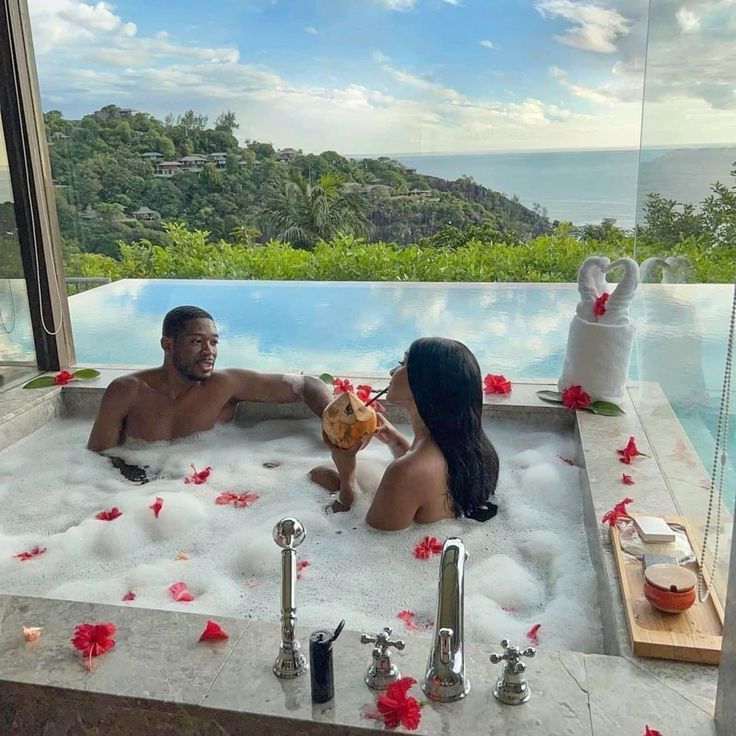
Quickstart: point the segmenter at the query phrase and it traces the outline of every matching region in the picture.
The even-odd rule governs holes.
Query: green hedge
[[[312,250],[296,249],[277,240],[255,246],[208,240],[208,232],[187,230],[183,225],[167,225],[169,244],[164,246],[143,240],[128,244],[119,243],[119,259],[88,253],[69,254],[66,263],[67,275],[106,276],[114,280],[122,278],[159,278],[360,281],[574,282],[578,266],[589,255],[604,255],[613,259],[634,253],[633,237],[624,237],[613,243],[576,239],[563,230],[518,244],[483,242],[475,238],[456,248],[404,246],[388,243],[367,243],[355,236],[341,235],[328,242],[319,241]],[[663,250],[655,244],[638,244],[636,256],[639,262],[650,256],[685,255],[693,266],[692,280],[699,282],[730,282],[734,277],[733,249],[724,246],[705,249],[693,238]]]

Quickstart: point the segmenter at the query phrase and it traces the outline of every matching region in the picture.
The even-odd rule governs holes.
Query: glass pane
[[[13,199],[4,135],[0,131],[0,391],[16,383],[24,377],[35,371],[35,351],[24,275],[22,266],[14,212]]]
[[[73,2],[69,7],[30,1],[37,61],[70,291],[70,306],[79,363],[152,363],[161,359],[156,339],[163,313],[184,299],[210,309],[228,332],[220,362],[266,369],[316,369],[326,351],[345,369],[385,370],[416,333],[454,334],[474,348],[490,371],[545,378],[560,372],[568,326],[577,301],[576,270],[582,259],[591,254],[632,254],[647,2],[634,0],[623,9],[580,14],[564,3],[364,2],[326,6],[319,2],[280,4],[261,2],[209,6],[185,0],[174,18],[154,5],[130,1],[96,6]],[[344,340],[345,290],[263,289],[251,282],[226,291],[212,282],[174,283],[171,279],[288,280],[300,281],[561,282],[565,287],[499,289],[497,301],[480,303],[475,293],[442,286],[389,290],[379,299],[366,288],[349,292],[355,320],[372,323],[361,340]],[[489,320],[508,327],[508,339],[492,351],[478,326]],[[282,330],[286,312],[311,329]],[[394,329],[396,313],[419,315]],[[392,342],[376,347],[376,335]],[[309,335],[311,354],[300,342]]]
[[[652,0],[638,193],[638,228],[637,255],[642,267],[638,361],[640,380],[639,409],[652,426],[659,456],[680,509],[703,531],[707,522],[710,481],[718,430],[736,262],[736,143],[734,134],[736,69],[733,52],[736,35],[736,8],[727,1],[686,5],[665,0]],[[725,580],[736,490],[736,475],[732,452],[725,469],[723,508],[725,520],[718,564],[720,582]],[[658,423],[672,411],[679,422],[674,433],[664,432]],[[731,388],[730,444],[732,451],[736,440],[733,392]],[[713,518],[710,537],[712,543],[718,532]],[[705,560],[710,568],[713,547]]]

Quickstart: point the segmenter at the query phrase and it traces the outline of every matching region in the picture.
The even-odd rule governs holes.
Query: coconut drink
[[[340,394],[324,409],[322,416],[322,428],[329,441],[336,446],[343,449],[348,449],[361,438],[367,436],[366,444],[374,434],[377,424],[377,419],[375,411],[369,407],[353,393],[348,391]]]

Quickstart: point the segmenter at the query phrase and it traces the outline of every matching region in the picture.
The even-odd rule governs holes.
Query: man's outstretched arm
[[[120,444],[124,438],[125,421],[130,407],[134,390],[129,381],[124,378],[120,378],[115,380],[109,385],[104,394],[87,445],[88,449],[98,453]]]
[[[234,390],[233,398],[239,401],[251,401],[285,403],[292,403],[302,400],[313,413],[320,416],[332,397],[331,392],[325,383],[316,377],[310,376],[261,373],[253,371],[232,369],[225,371],[233,382]]]

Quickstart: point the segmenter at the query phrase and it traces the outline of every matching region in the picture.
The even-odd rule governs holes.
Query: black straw
[[[387,387],[382,390],[378,392],[375,396],[366,402],[365,405],[368,406],[374,402],[388,391],[389,387]]]

